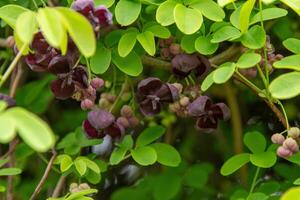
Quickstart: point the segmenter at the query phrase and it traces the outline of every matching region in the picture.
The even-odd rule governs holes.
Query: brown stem
[[[20,140],[16,139],[11,142],[12,144],[8,151],[3,155],[0,157],[0,160],[2,160],[8,157],[14,152],[16,148],[18,143],[20,142],[18,141]]]
[[[52,197],[52,198],[56,198],[59,197],[61,192],[64,187],[66,180],[67,177],[65,176],[61,176],[57,183],[57,184],[53,192]]]
[[[55,149],[52,149],[52,156],[50,160],[42,177],[33,194],[31,195],[30,200],[32,200],[36,199],[36,198],[40,192],[45,183],[45,182],[49,175],[53,164],[55,159],[57,155],[57,151],[56,153]]]

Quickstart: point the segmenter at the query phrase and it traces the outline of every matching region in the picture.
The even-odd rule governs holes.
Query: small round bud
[[[70,189],[70,190],[78,187],[78,184],[76,183],[71,183],[69,187]]]
[[[127,105],[124,105],[121,109],[121,111],[120,112],[123,117],[129,118],[133,116],[133,111],[131,107]]]
[[[293,155],[293,152],[288,149],[284,148],[286,147],[280,146],[277,150],[277,154],[278,156],[283,158],[287,158]]]
[[[116,96],[114,95],[108,94],[106,99],[111,103],[115,103],[113,102],[116,100]]]
[[[170,45],[169,49],[171,54],[176,55],[180,54],[181,52],[181,48],[179,44],[174,43]]]
[[[107,108],[111,105],[109,101],[105,98],[101,98],[99,101],[99,106],[102,108]]]
[[[294,139],[291,138],[287,138],[283,143],[283,147],[290,150],[291,151],[295,153],[299,151],[299,147],[297,143]]]
[[[94,102],[89,99],[85,99],[81,101],[81,109],[84,110],[92,109],[94,106]]]
[[[120,117],[117,119],[117,123],[118,123],[124,127],[124,128],[128,128],[130,125],[128,119],[124,117]]]
[[[183,89],[183,88],[182,84],[178,83],[173,83],[172,85],[177,89],[179,93],[182,93]]]
[[[136,117],[131,117],[128,119],[130,126],[130,127],[134,127],[138,125],[139,125],[140,122],[138,118]]]
[[[298,138],[300,134],[300,129],[297,127],[291,127],[288,131],[288,136],[289,136],[293,138]]]
[[[112,85],[113,84],[109,81],[105,81],[105,86],[106,88],[110,88]]]
[[[96,77],[98,78],[93,78],[90,83],[93,88],[97,90],[104,86],[105,83],[103,79]]]
[[[282,145],[285,140],[285,137],[282,135],[278,133],[274,134],[273,134],[271,138],[271,140],[274,144],[278,144]]]
[[[74,193],[73,194],[81,191],[77,186],[75,189],[74,187],[71,191],[70,189],[70,193]]]
[[[185,96],[181,98],[179,102],[181,106],[186,107],[190,102],[188,97]]]
[[[79,185],[79,189],[82,190],[90,189],[90,187],[87,183],[83,183]]]
[[[162,48],[160,51],[160,56],[164,59],[171,59],[172,56],[171,55],[169,48]]]

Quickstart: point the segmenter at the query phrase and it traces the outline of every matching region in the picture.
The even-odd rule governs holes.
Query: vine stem
[[[35,190],[32,195],[31,194],[30,200],[32,200],[36,199],[41,190],[45,183],[47,178],[48,178],[49,175],[52,168],[52,166],[57,155],[57,151],[56,153],[55,149],[52,149],[52,156],[41,179],[39,183],[35,189]]]
[[[2,77],[1,76],[0,83],[0,88],[2,87],[5,82],[9,77],[15,68],[17,66],[18,62],[22,56],[22,54],[25,49],[27,45],[25,43],[21,48],[20,50],[8,68]]]
[[[258,168],[257,166],[256,171],[254,177],[252,181],[251,187],[247,198],[248,200],[250,196],[253,192],[257,181],[257,180],[260,170],[259,166]]]
[[[290,126],[289,125],[288,118],[286,112],[282,103],[278,100],[278,102],[277,102],[280,106],[284,115],[286,123],[286,127],[288,131]]]

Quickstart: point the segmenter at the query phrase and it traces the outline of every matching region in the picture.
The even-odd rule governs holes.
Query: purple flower
[[[83,128],[88,137],[93,138],[102,138],[106,135],[109,135],[113,137],[113,138],[120,137],[124,134],[124,127],[119,124],[115,121],[115,117],[109,112],[105,110],[99,109],[98,109],[88,113],[88,118],[83,123]]]
[[[6,102],[8,107],[12,107],[16,105],[16,101],[12,98],[9,96],[2,93],[0,93],[0,99],[1,101],[5,101]]]
[[[193,71],[194,71],[196,76],[200,76],[206,72],[209,69],[210,65],[209,61],[203,56],[198,56],[195,54],[190,55],[188,54],[178,54],[172,59],[171,63],[172,67],[172,71],[177,77],[182,78],[186,77],[187,76]]]
[[[179,93],[176,87],[168,83],[162,83],[160,79],[156,78],[150,77],[139,82],[137,92],[137,99],[140,106],[140,109],[143,114],[149,116],[157,114],[161,111],[162,104],[165,103],[171,103],[177,100],[179,96]]]
[[[197,118],[196,127],[200,130],[205,130],[206,132],[210,132],[217,128],[218,122],[220,120],[228,120],[230,117],[230,111],[228,107],[223,103],[221,103],[213,104],[210,98],[206,96],[200,96],[190,104],[188,108],[189,114],[190,116],[195,117]]]

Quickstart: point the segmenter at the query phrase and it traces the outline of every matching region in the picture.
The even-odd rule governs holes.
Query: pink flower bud
[[[117,123],[118,123],[124,127],[124,128],[128,128],[130,125],[128,120],[126,120],[128,119],[124,117],[120,117],[117,119]]]
[[[105,83],[103,79],[99,78],[93,78],[90,83],[93,88],[97,90],[98,89],[99,89],[104,86]]]
[[[297,143],[294,139],[290,138],[287,138],[283,143],[283,147],[295,153],[299,151],[299,147]]]
[[[273,134],[271,138],[271,140],[274,144],[278,144],[282,145],[285,140],[285,137],[282,135],[278,133],[274,134]]]
[[[284,148],[286,147],[280,146],[277,150],[277,154],[278,156],[283,158],[287,158],[293,155],[293,152],[288,149]]]
[[[181,106],[185,107],[190,103],[189,98],[185,96],[186,97],[182,97],[179,102]]]
[[[139,125],[140,122],[138,118],[136,117],[132,117],[128,119],[130,126],[130,127],[134,127],[138,125]]]
[[[169,49],[171,54],[176,55],[180,54],[181,52],[181,48],[179,44],[174,43],[170,45]]]
[[[133,116],[133,112],[131,107],[127,105],[125,105],[122,107],[120,112],[123,117],[129,118]]]
[[[90,99],[83,99],[85,100],[81,101],[81,106],[82,110],[85,110],[92,109],[94,105],[94,101],[93,103]]]

